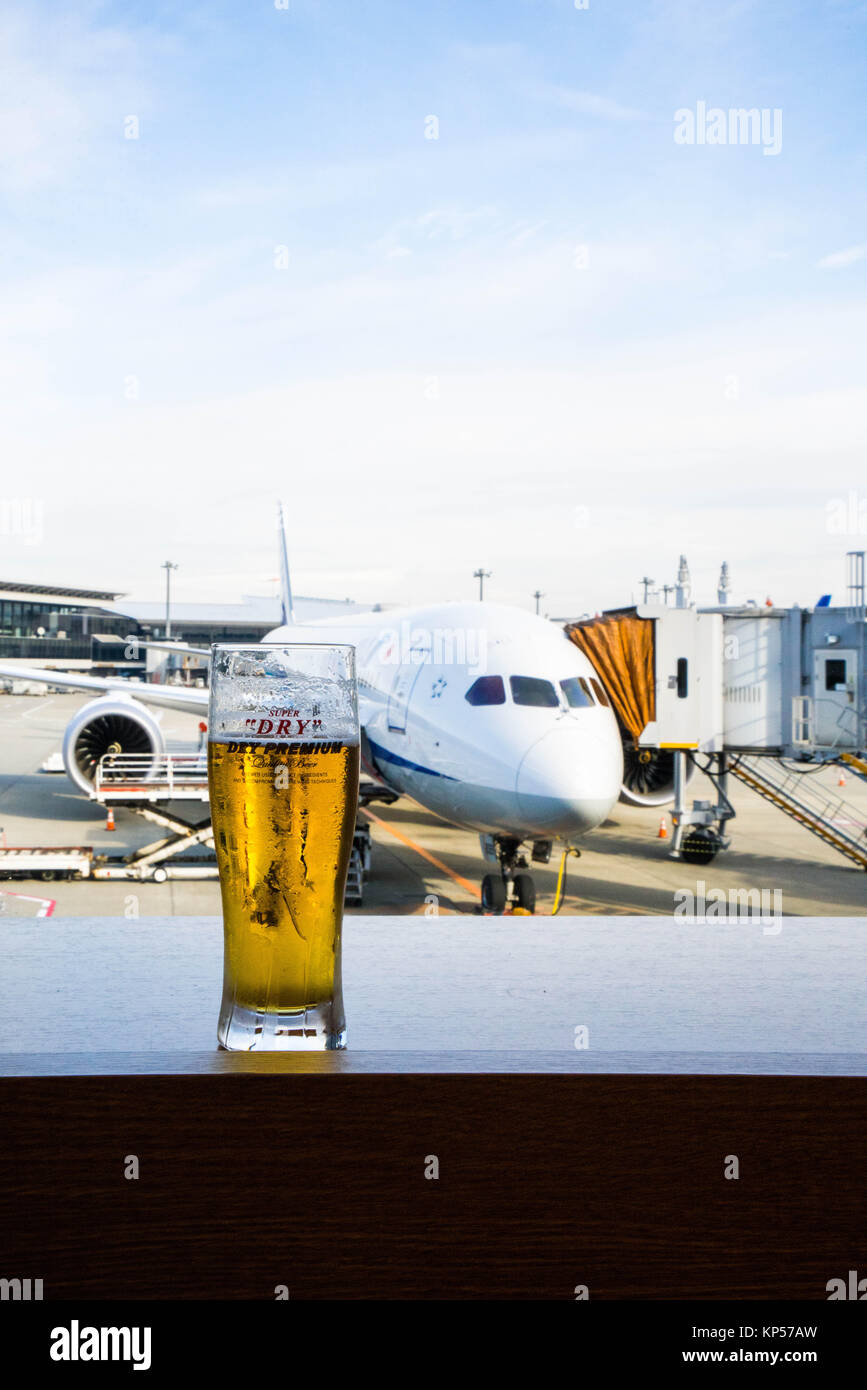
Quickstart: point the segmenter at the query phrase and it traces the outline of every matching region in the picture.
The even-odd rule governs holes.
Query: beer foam
[[[360,741],[354,678],[342,675],[311,674],[293,667],[292,649],[263,649],[216,650],[212,666],[209,718],[209,742],[285,743],[326,741],[354,745]],[[352,661],[342,657],[335,661],[352,668]],[[330,649],[320,649],[324,663]]]

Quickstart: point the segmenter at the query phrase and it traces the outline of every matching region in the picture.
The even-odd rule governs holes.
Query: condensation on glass
[[[344,890],[355,828],[359,773],[359,733],[354,648],[346,646],[260,644],[256,646],[213,646],[211,660],[208,769],[213,832],[220,877],[224,928],[224,984],[218,1031],[219,1045],[230,1050],[334,1050],[346,1046],[346,1025],[342,993],[341,944]]]

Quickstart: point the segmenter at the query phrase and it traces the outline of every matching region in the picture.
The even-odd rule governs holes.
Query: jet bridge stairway
[[[867,869],[867,820],[859,809],[818,785],[810,772],[796,772],[783,766],[779,760],[769,757],[749,757],[743,755],[729,763],[728,771],[797,822],[863,869]],[[867,763],[850,755],[843,758],[859,775],[867,776]],[[859,762],[863,773],[855,766]]]

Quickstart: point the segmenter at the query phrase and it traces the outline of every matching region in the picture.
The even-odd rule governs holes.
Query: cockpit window
[[[594,702],[587,683],[583,678],[572,677],[560,681],[560,686],[568,704],[572,708],[576,708],[592,706]]]
[[[606,693],[600,682],[595,678],[591,678],[591,683],[601,705],[608,707],[610,703]]]
[[[542,678],[526,676],[510,676],[511,693],[515,704],[521,706],[549,707],[559,707],[559,701],[556,691],[551,681]]]
[[[467,691],[465,697],[472,706],[505,704],[506,700],[504,684],[502,677],[497,675],[479,677]]]

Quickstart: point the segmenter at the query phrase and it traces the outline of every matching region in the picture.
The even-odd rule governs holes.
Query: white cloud
[[[55,245],[28,258],[26,237],[55,223],[20,215],[21,255],[3,262],[7,376],[3,451],[18,489],[45,501],[45,545],[17,548],[18,577],[120,586],[142,598],[158,597],[166,554],[178,562],[177,597],[236,599],[243,589],[271,582],[274,496],[287,495],[297,586],[341,598],[424,601],[473,594],[472,568],[493,568],[492,597],[527,604],[536,585],[576,612],[619,601],[643,571],[667,577],[681,548],[711,585],[725,556],[743,590],[805,600],[836,580],[838,543],[825,532],[825,501],[858,484],[867,400],[857,373],[863,354],[863,304],[813,301],[798,309],[805,255],[792,227],[813,240],[806,195],[779,189],[756,197],[707,169],[693,184],[673,183],[665,167],[636,150],[640,105],[659,109],[644,76],[671,43],[663,25],[652,55],[637,41],[627,69],[591,52],[576,84],[533,82],[547,71],[563,76],[563,55],[506,44],[457,48],[439,76],[464,79],[474,112],[448,126],[436,147],[425,142],[409,91],[407,122],[346,128],[323,126],[321,146],[289,141],[276,153],[255,137],[261,113],[232,109],[231,139],[200,165],[182,119],[180,97],[208,95],[210,49],[171,87],[148,37],[19,18],[0,28],[6,63],[6,188],[58,190]],[[157,103],[166,80],[166,146],[148,149],[151,174],[166,175],[165,190],[132,180],[125,186],[145,230],[130,246],[100,242],[124,116]],[[822,269],[848,266],[867,255],[864,245],[825,256]],[[628,133],[616,161],[593,157],[610,132]],[[273,246],[292,242],[289,269],[275,272]],[[693,43],[694,7],[680,2],[683,29]],[[793,241],[792,271],[768,258]],[[126,375],[140,377],[139,399],[123,401]],[[97,0],[80,0],[81,15],[105,15]],[[575,245],[588,243],[589,262],[578,268]],[[573,526],[577,506],[588,507],[589,525]],[[190,173],[179,187],[175,160]]]
[[[0,185],[5,193],[17,195],[68,184],[97,146],[123,145],[123,120],[130,115],[141,116],[150,109],[150,86],[140,75],[149,58],[171,46],[164,41],[89,22],[87,14],[59,13],[48,16],[32,8],[9,8],[0,20]]]
[[[200,575],[215,575],[214,599],[233,599],[269,562],[274,496],[287,495],[296,581],[307,592],[393,602],[454,598],[471,593],[471,569],[481,562],[495,571],[496,598],[524,603],[537,585],[583,611],[623,599],[647,564],[655,574],[685,548],[695,573],[711,573],[728,557],[742,587],[762,597],[770,584],[778,602],[808,601],[837,582],[842,563],[825,528],[825,503],[858,479],[867,391],[835,384],[859,337],[859,313],[826,310],[752,320],[615,348],[594,365],[592,355],[558,369],[456,367],[444,370],[432,400],[422,373],[398,368],[291,381],[279,387],[129,408],[102,401],[44,419],[37,436],[26,425],[6,444],[34,496],[45,498],[45,547],[15,556],[22,578],[37,577],[52,564],[71,581],[116,584],[142,598],[157,596],[163,550],[178,561],[177,597],[205,597]],[[386,550],[369,566],[370,541],[381,535],[384,507],[388,518]],[[807,389],[796,378],[804,359],[818,372]],[[577,530],[570,520],[577,505],[588,507],[589,525]],[[727,400],[724,381],[736,370],[741,398]],[[99,561],[80,539],[99,536]]]
[[[545,219],[529,224],[523,223],[519,224],[517,229],[511,237],[511,246],[518,247],[528,240],[532,239],[538,235],[544,228],[547,224],[547,220]]]
[[[527,92],[542,100],[548,101],[562,109],[611,121],[631,121],[645,119],[644,113],[609,97],[596,93],[545,83],[528,84]]]
[[[818,261],[818,268],[834,270],[844,268],[867,258],[867,243],[862,243],[825,256]]]

